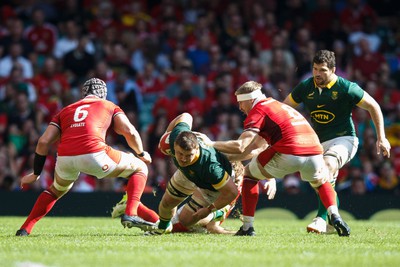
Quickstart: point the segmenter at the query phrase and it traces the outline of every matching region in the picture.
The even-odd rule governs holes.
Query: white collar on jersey
[[[259,96],[255,99],[254,100],[252,107],[252,108],[260,101],[266,99],[266,96],[263,94]]]

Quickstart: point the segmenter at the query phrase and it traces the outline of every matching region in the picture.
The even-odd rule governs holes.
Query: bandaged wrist
[[[35,154],[33,166],[34,174],[39,176],[42,171],[46,160],[46,156],[41,155],[35,152]]]
[[[211,204],[206,208],[211,212],[216,211],[217,210],[213,202],[212,204]]]

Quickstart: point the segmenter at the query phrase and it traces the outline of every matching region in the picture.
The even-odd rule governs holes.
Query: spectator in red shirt
[[[359,44],[361,51],[360,56],[357,56],[352,59],[352,68],[355,76],[355,80],[361,83],[365,83],[366,81],[371,80],[378,81],[378,75],[380,71],[387,63],[385,57],[379,52],[372,52],[368,40],[364,39],[360,39]]]
[[[88,30],[91,38],[102,38],[103,35],[105,30],[106,29],[111,27],[112,28],[120,29],[120,22],[116,19],[114,17],[114,7],[112,3],[108,1],[104,1],[99,4],[97,12],[94,19],[88,22]]]
[[[45,59],[42,70],[39,74],[35,75],[32,81],[37,90],[38,96],[38,111],[40,115],[41,119],[39,119],[39,125],[49,123],[51,119],[61,108],[64,105],[67,98],[71,92],[67,77],[64,73],[57,70],[56,59],[52,57],[49,57]]]
[[[23,34],[24,28],[22,20],[16,17],[12,17],[7,22],[7,34],[1,38],[0,37],[0,55],[3,56],[9,55],[10,51],[11,44],[15,43],[19,43],[22,48],[22,55],[27,58],[31,58],[33,51],[32,45],[29,40],[25,38]],[[1,53],[2,48],[3,49],[2,54]]]
[[[31,43],[35,52],[40,56],[50,56],[53,52],[58,35],[58,30],[53,24],[46,22],[45,14],[43,10],[39,8],[37,8],[32,11],[31,20],[32,18],[32,24],[25,29],[24,34]]]
[[[340,15],[340,19],[342,26],[347,33],[351,33],[351,32],[360,30],[362,27],[362,23],[364,18],[368,17],[372,19],[375,24],[377,16],[374,10],[367,4],[360,0],[347,0],[347,6],[341,11]]]

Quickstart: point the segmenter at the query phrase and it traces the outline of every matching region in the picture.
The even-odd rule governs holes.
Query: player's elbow
[[[133,125],[124,125],[124,127],[120,127],[118,132],[116,132],[124,136],[137,136],[138,134],[137,130],[136,129]]]
[[[237,188],[235,187],[233,188],[231,188],[233,189],[229,191],[228,196],[229,194],[229,198],[232,202],[239,194],[239,192]]]
[[[38,139],[37,146],[41,151],[48,150],[49,147],[51,143],[51,140],[45,137],[46,136],[42,136]]]
[[[242,142],[238,142],[235,147],[236,152],[241,154],[245,152],[247,147],[247,145],[246,145]]]

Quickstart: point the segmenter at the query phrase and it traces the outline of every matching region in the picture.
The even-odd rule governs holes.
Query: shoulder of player
[[[314,81],[313,77],[309,77],[309,78],[304,79],[298,83],[299,84],[295,87],[302,87],[309,88],[310,86],[314,87]]]
[[[224,156],[225,157],[223,154],[212,147],[205,145],[200,141],[199,143],[200,147],[200,163],[203,164],[209,164],[207,165],[214,164],[220,164],[219,161],[220,156]]]
[[[356,83],[339,76],[335,84],[336,89],[340,90],[344,92],[348,93],[350,89],[356,87],[354,86],[358,87],[360,86]]]
[[[311,90],[313,90],[315,89],[315,85],[313,77],[308,77],[310,78],[305,79],[300,82],[293,88],[292,95],[295,94],[300,96],[303,94],[305,94]]]

